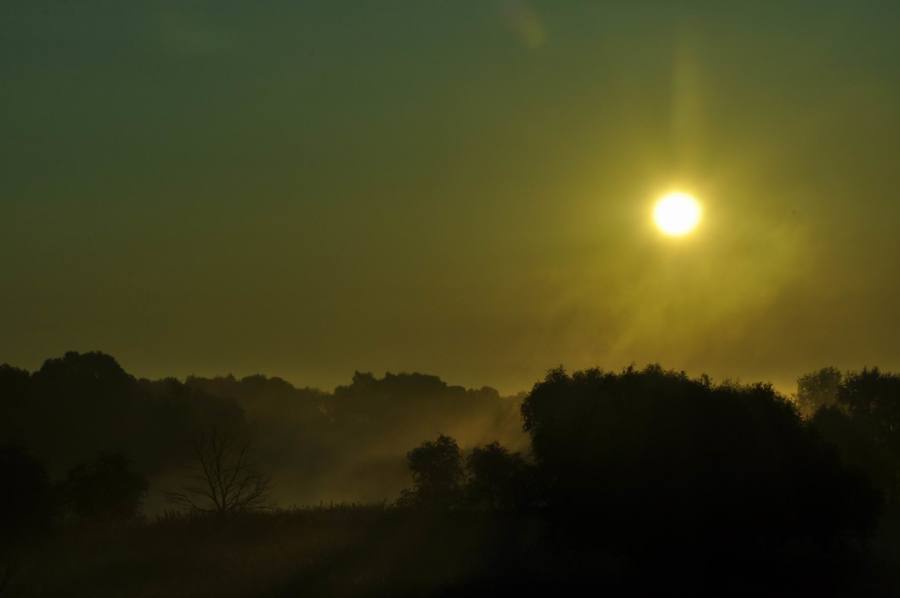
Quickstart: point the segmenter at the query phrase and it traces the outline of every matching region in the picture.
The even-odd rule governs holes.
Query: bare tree
[[[195,461],[191,484],[184,487],[181,491],[168,493],[169,502],[199,512],[226,514],[267,508],[270,488],[270,479],[259,470],[252,458],[252,445],[246,435],[234,430],[223,430],[215,426],[196,435],[193,442]]]

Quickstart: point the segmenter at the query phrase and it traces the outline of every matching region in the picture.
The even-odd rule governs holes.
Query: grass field
[[[537,517],[520,515],[516,517],[469,511],[434,513],[379,506],[323,506],[315,508],[250,513],[225,519],[208,516],[172,515],[119,527],[70,527],[59,530],[19,554],[4,596],[164,597],[417,596],[528,595],[540,591],[550,595],[577,595],[587,585],[594,594],[618,596],[653,588],[666,588],[669,595],[757,596],[763,587],[768,595],[803,595],[803,588],[819,596],[840,595],[849,587],[830,586],[830,574],[849,583],[856,595],[890,595],[883,566],[847,575],[846,553],[832,563],[827,553],[810,558],[809,546],[797,547],[799,559],[788,553],[777,556],[761,554],[740,564],[740,575],[716,578],[720,565],[729,562],[725,553],[700,557],[668,548],[645,561],[628,551],[603,545],[562,548],[567,543],[555,541],[550,528]],[[775,571],[780,562],[788,573]],[[884,546],[895,545],[887,537]]]
[[[525,567],[524,556],[536,547],[539,530],[514,522],[471,513],[432,515],[381,507],[341,506],[247,514],[226,520],[199,516],[172,516],[122,527],[64,529],[20,555],[7,592],[12,596],[224,596],[284,596],[437,595],[462,591],[467,585],[502,578],[505,583],[516,575],[512,569]]]

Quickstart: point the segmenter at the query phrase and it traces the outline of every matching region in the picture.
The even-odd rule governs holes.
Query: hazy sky
[[[67,350],[104,350],[140,376],[262,372],[325,388],[348,381],[353,371],[428,371],[460,384],[525,390],[551,366],[617,368],[656,360],[671,368],[787,384],[799,374],[821,365],[900,367],[900,3],[889,1],[636,2],[490,0],[199,2],[4,0],[0,9],[0,360],[30,368]],[[673,187],[693,192],[704,202],[705,219],[695,235],[675,240],[656,233],[650,214],[655,198]]]

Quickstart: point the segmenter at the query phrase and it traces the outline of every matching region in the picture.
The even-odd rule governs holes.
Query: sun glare
[[[701,215],[701,207],[695,198],[688,194],[679,192],[674,192],[666,195],[657,202],[654,211],[654,220],[658,228],[665,234],[671,236],[683,236],[693,231],[699,223]]]

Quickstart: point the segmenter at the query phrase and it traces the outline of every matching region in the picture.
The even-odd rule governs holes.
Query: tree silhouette
[[[0,595],[6,596],[6,590],[16,575],[22,555],[28,545],[42,538],[50,530],[56,513],[51,484],[44,466],[21,446],[3,443],[0,447]]]
[[[838,447],[844,460],[863,469],[881,489],[888,503],[896,503],[900,494],[900,376],[873,368],[847,374],[838,386],[836,402],[831,406],[821,407],[812,419],[812,425],[824,437]]]
[[[28,533],[38,527],[45,525],[50,514],[50,483],[44,467],[23,448],[13,445],[1,445],[0,450],[0,544],[14,541],[24,534]]]
[[[838,401],[840,389],[842,384],[843,376],[841,372],[833,367],[827,367],[802,376],[798,380],[797,403],[802,415],[808,418],[814,415],[819,409],[835,405]]]
[[[262,509],[268,506],[271,481],[259,468],[253,457],[252,445],[245,430],[227,429],[212,426],[207,430],[197,433],[193,441],[194,471],[191,484],[178,491],[167,494],[171,503],[199,512],[225,514]]]
[[[482,447],[475,447],[466,459],[466,467],[468,474],[466,489],[467,499],[474,506],[491,510],[506,511],[515,510],[527,505],[530,501],[533,490],[530,483],[532,476],[531,467],[519,453],[512,453],[495,442]]]
[[[407,462],[414,481],[414,487],[404,491],[401,500],[402,504],[427,507],[446,508],[457,505],[461,497],[464,480],[463,460],[457,442],[451,437],[441,435],[434,441],[428,441],[407,453]]]
[[[720,542],[734,550],[748,542],[775,549],[791,538],[832,539],[865,536],[873,527],[878,511],[878,498],[866,480],[844,467],[829,446],[803,425],[791,403],[767,385],[712,385],[707,378],[691,379],[684,374],[650,366],[643,370],[627,369],[619,374],[590,370],[568,375],[561,369],[551,371],[543,382],[538,383],[523,403],[523,416],[551,509],[572,535],[594,543],[600,534],[624,547],[666,546],[669,538],[689,539],[705,549]]]
[[[66,504],[74,515],[84,520],[101,521],[120,521],[134,518],[139,514],[142,502],[146,494],[148,485],[144,476],[132,470],[130,461],[121,454],[104,452],[91,462],[79,465],[70,470],[64,483],[63,490]]]

